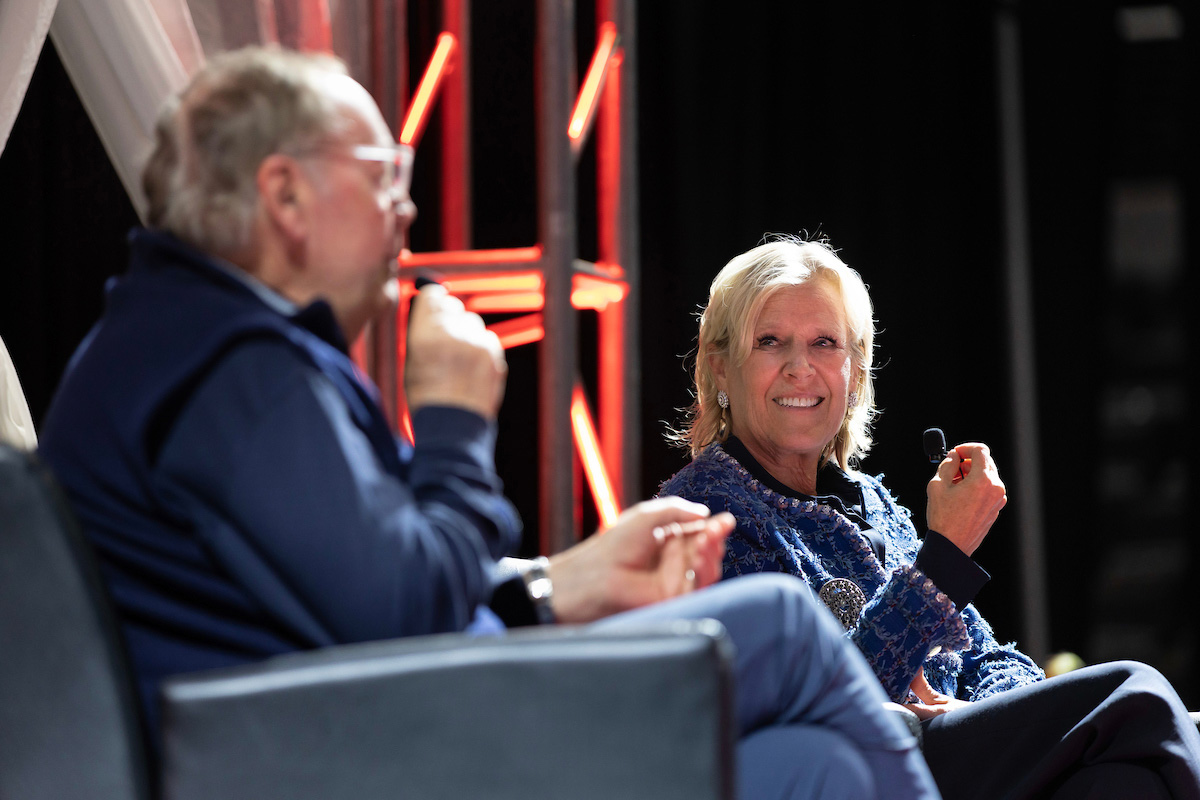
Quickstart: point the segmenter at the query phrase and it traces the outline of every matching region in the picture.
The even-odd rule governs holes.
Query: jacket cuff
[[[510,628],[533,626],[539,624],[536,608],[527,590],[525,582],[521,575],[517,574],[503,579],[495,585],[489,605],[490,609]]]
[[[927,576],[960,610],[973,601],[978,592],[990,579],[989,574],[947,538],[935,531],[929,530],[913,565]]]
[[[427,466],[430,458],[434,459],[443,470],[470,481],[489,485],[498,489],[499,482],[495,475],[494,456],[496,437],[496,425],[475,413],[461,408],[442,406],[428,406],[420,409],[413,415],[414,455],[424,454],[423,458],[414,460],[414,464]],[[412,477],[414,483],[418,483],[422,476],[415,471]]]
[[[949,598],[922,572],[910,566],[901,566],[894,571],[890,581],[869,603],[852,637],[873,667],[890,699],[904,703],[912,677],[933,648],[939,647],[945,650],[964,650],[970,646],[970,638],[964,620]]]

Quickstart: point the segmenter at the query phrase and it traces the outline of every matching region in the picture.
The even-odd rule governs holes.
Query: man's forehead
[[[314,82],[315,88],[333,102],[341,113],[357,127],[365,127],[364,133],[369,133],[373,139],[388,143],[392,142],[391,133],[374,100],[364,87],[348,75],[328,72],[318,74]]]

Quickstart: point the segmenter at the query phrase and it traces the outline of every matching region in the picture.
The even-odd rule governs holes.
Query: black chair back
[[[503,637],[475,637],[453,634],[347,645],[281,656],[248,666],[174,677],[164,684],[164,796],[170,800],[255,800],[266,797],[313,800],[335,797],[375,800],[409,797],[430,800],[560,798],[575,800],[724,800],[733,796],[734,736],[730,642],[722,626],[711,619],[602,631],[559,626],[521,629]]]
[[[150,797],[143,739],[133,693],[133,685],[109,605],[91,553],[48,469],[33,455],[0,445],[0,798],[62,800],[146,800]]]
[[[165,685],[162,796],[168,800],[353,797],[359,800],[408,796],[503,800],[533,797],[726,799],[734,794],[731,648],[720,624],[703,620],[638,631],[602,632],[564,628],[535,629],[495,638],[446,635],[352,645],[292,654],[229,670],[178,676]],[[150,800],[152,780],[129,668],[110,604],[91,552],[50,472],[35,456],[0,446],[0,800]]]

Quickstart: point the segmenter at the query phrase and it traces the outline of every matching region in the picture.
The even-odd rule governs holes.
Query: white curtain
[[[16,118],[53,17],[58,0],[0,0],[0,153],[4,148]]]
[[[370,50],[370,0],[0,0],[0,151],[7,139],[48,31],[61,60],[138,214],[144,213],[145,203],[140,186],[140,170],[151,146],[155,118],[162,103],[183,86],[208,55],[254,43],[277,43],[298,49],[336,51],[346,59],[355,78],[364,79]]]
[[[0,152],[4,148],[48,32],[120,179],[139,213],[146,211],[139,172],[151,146],[157,109],[204,64],[204,56],[256,43],[279,43],[292,48],[335,52],[347,61],[353,76],[364,81],[370,52],[371,0],[0,0],[0,121]]]
[[[37,444],[34,427],[23,392],[9,354],[2,340],[0,340],[0,443],[7,444],[23,449],[33,450]]]
[[[140,186],[140,168],[150,149],[155,118],[162,103],[185,84],[190,73],[202,63],[203,56],[184,0],[61,0],[49,32],[65,68],[138,214],[145,212],[145,201]]]

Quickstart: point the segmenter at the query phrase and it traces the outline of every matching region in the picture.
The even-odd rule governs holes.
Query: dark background
[[[879,474],[921,521],[929,469],[919,449],[922,429],[939,424],[952,441],[988,442],[1012,490],[1015,461],[1004,271],[996,32],[999,5],[986,3],[881,4],[862,2],[643,0],[638,13],[641,284],[642,495],[648,496],[687,460],[662,437],[691,399],[683,358],[694,347],[695,313],[719,267],[770,232],[824,234],[870,285],[878,318],[876,447],[861,468]],[[1121,35],[1121,6],[1109,2],[1040,3],[1012,7],[1020,25],[1036,367],[1051,650],[1074,650],[1089,662],[1130,656],[1166,671],[1191,707],[1200,704],[1196,672],[1195,527],[1187,505],[1196,487],[1190,370],[1196,340],[1194,247],[1196,171],[1189,152],[1197,138],[1195,16],[1175,5],[1182,38],[1134,43]],[[0,332],[17,365],[35,420],[39,422],[68,357],[100,311],[103,281],[125,269],[125,233],[137,219],[49,41],[0,164],[0,240],[6,261],[0,299]],[[472,94],[476,247],[517,246],[534,242],[533,3],[513,0],[474,4]],[[535,347],[510,351],[512,375],[501,422],[500,469],[536,540]],[[995,577],[975,601],[1005,641],[1021,638],[1016,522],[1021,496],[1011,493],[1009,506],[976,556]],[[436,174],[419,161],[414,195],[423,212],[413,232],[413,250],[436,249]],[[415,64],[422,63],[438,26],[431,11],[410,0]],[[589,258],[589,186],[587,150],[580,171],[580,253]],[[594,39],[588,3],[578,9],[581,71]],[[593,322],[580,321],[585,352]],[[436,141],[436,118],[425,139]]]

